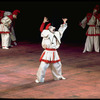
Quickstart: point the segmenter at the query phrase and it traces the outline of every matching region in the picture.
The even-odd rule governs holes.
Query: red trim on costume
[[[45,52],[43,52],[43,54],[41,56],[39,61],[41,61],[39,62],[43,61],[47,63],[55,63],[61,61],[60,58],[59,56],[59,60],[55,60],[54,62],[54,51],[53,54],[53,60],[51,61],[42,59],[45,54]],[[48,50],[53,51],[51,50],[55,51],[57,49],[52,49],[46,48],[46,50]]]
[[[48,30],[49,28],[50,25],[51,27],[51,23],[47,24],[47,25],[45,29]]]
[[[89,25],[89,27],[95,27],[95,25]]]
[[[45,24],[44,22],[43,22],[40,27],[40,32],[42,32],[44,28]],[[45,28],[47,31],[48,29],[51,24],[50,22],[48,25],[47,23],[47,26]]]
[[[5,11],[1,10],[0,11],[0,23],[2,18],[3,18],[4,14]]]
[[[0,32],[0,34],[6,34],[11,32]]]
[[[100,36],[100,32],[99,34],[94,33],[96,34],[88,34],[88,30],[86,34],[88,36]],[[89,27],[95,27],[95,25],[89,25]]]
[[[45,53],[44,51],[40,58],[40,62],[43,57]]]
[[[56,51],[56,49],[54,49],[46,48],[46,50],[52,51]]]
[[[99,34],[90,34],[86,33],[87,36],[100,36],[100,32]]]
[[[40,27],[40,32],[42,32],[44,28],[45,23],[42,23]]]
[[[87,16],[87,23],[88,23],[92,16],[92,13],[88,13]]]
[[[15,42],[17,41],[12,41]]]
[[[88,30],[86,34],[88,36],[100,36],[100,32],[99,34],[94,33],[96,34],[88,34]]]
[[[55,63],[61,61],[60,59],[55,61],[50,61],[42,59],[41,58],[40,62],[43,61],[47,63]]]

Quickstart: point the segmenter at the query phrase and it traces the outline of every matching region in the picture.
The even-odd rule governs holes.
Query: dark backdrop
[[[77,0],[69,0],[65,1],[61,0],[53,0],[49,1],[43,0],[45,1],[38,0],[34,1],[24,0],[7,1],[3,0],[5,1],[0,1],[0,8],[1,10],[10,11],[12,12],[13,10],[18,9],[20,10],[20,14],[18,14],[18,18],[15,21],[15,31],[17,39],[17,41],[30,41],[36,43],[40,43],[41,41],[40,33],[39,29],[41,24],[43,20],[43,17],[46,16],[49,18],[57,19],[58,20],[62,18],[63,17],[67,17],[68,19],[68,27],[63,36],[62,41],[62,42],[67,43],[84,43],[86,37],[85,32],[86,34],[87,27],[84,29],[83,29],[78,25],[81,20],[85,17],[88,12],[92,12],[96,4],[100,5],[100,1],[92,0],[85,0],[81,1]]]

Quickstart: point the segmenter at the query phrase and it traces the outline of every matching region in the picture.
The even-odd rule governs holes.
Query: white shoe
[[[40,82],[36,79],[35,82],[38,83]]]
[[[84,49],[83,53],[87,52],[85,51]]]
[[[10,48],[4,47],[1,49],[8,49]]]
[[[57,79],[53,79],[56,80],[64,80],[67,79],[62,76]]]
[[[66,78],[62,76],[61,79],[65,80]]]
[[[100,52],[98,51],[94,51],[98,53]]]
[[[17,44],[15,41],[14,43],[15,47]]]

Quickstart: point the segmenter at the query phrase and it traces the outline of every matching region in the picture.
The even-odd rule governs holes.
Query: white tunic
[[[10,33],[10,29],[9,31],[10,26],[9,25],[11,24],[12,20],[8,17],[7,16],[1,19],[0,29],[0,33]]]
[[[47,63],[55,63],[61,60],[60,59],[60,58],[56,49],[58,49],[61,43],[61,39],[65,30],[67,27],[67,22],[66,24],[62,24],[58,30],[59,31],[56,31],[53,33],[48,30],[43,30],[41,34],[41,37],[43,37],[42,43],[42,47],[45,49],[42,54],[40,58],[40,61],[43,61]]]

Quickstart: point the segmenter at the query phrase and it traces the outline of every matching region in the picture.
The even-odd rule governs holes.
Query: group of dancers
[[[20,14],[20,11],[19,10],[15,10],[11,13],[10,11],[6,11],[0,10],[0,27],[1,41],[1,45],[2,49],[8,49],[14,45],[17,45],[15,32],[14,29],[14,23],[15,25],[14,20],[15,19],[16,19],[19,12]]]
[[[51,67],[51,69],[54,80],[63,80],[67,79],[62,75],[62,65],[61,60],[57,51],[57,50],[60,46],[61,42],[61,39],[65,30],[66,30],[68,26],[67,21],[69,19],[65,18],[62,18],[63,23],[62,23],[58,29],[58,30],[55,29],[57,28],[53,26],[51,22],[50,23],[47,17],[44,17],[43,21],[40,27],[40,29],[42,40],[42,46],[44,50],[41,55],[40,58],[40,65],[37,72],[37,77],[35,81],[37,83],[43,83],[45,79],[46,68],[47,69],[50,65]],[[87,13],[86,17],[78,24],[84,29],[86,26],[87,25],[89,26],[86,32],[87,37],[86,38],[85,46],[83,52],[83,53],[88,52],[92,52],[94,48],[94,50],[99,53],[100,47],[99,41],[100,31],[100,14],[98,13],[99,11],[99,5],[96,5],[92,13]],[[12,41],[14,45],[17,45],[16,40],[16,38],[14,30],[14,19],[16,19],[19,12],[21,11],[17,10],[14,10],[12,13],[8,11],[4,11],[0,10],[0,26],[1,42],[2,49],[9,49],[9,47],[13,45],[11,43]],[[49,22],[46,26],[44,25],[48,22]]]

